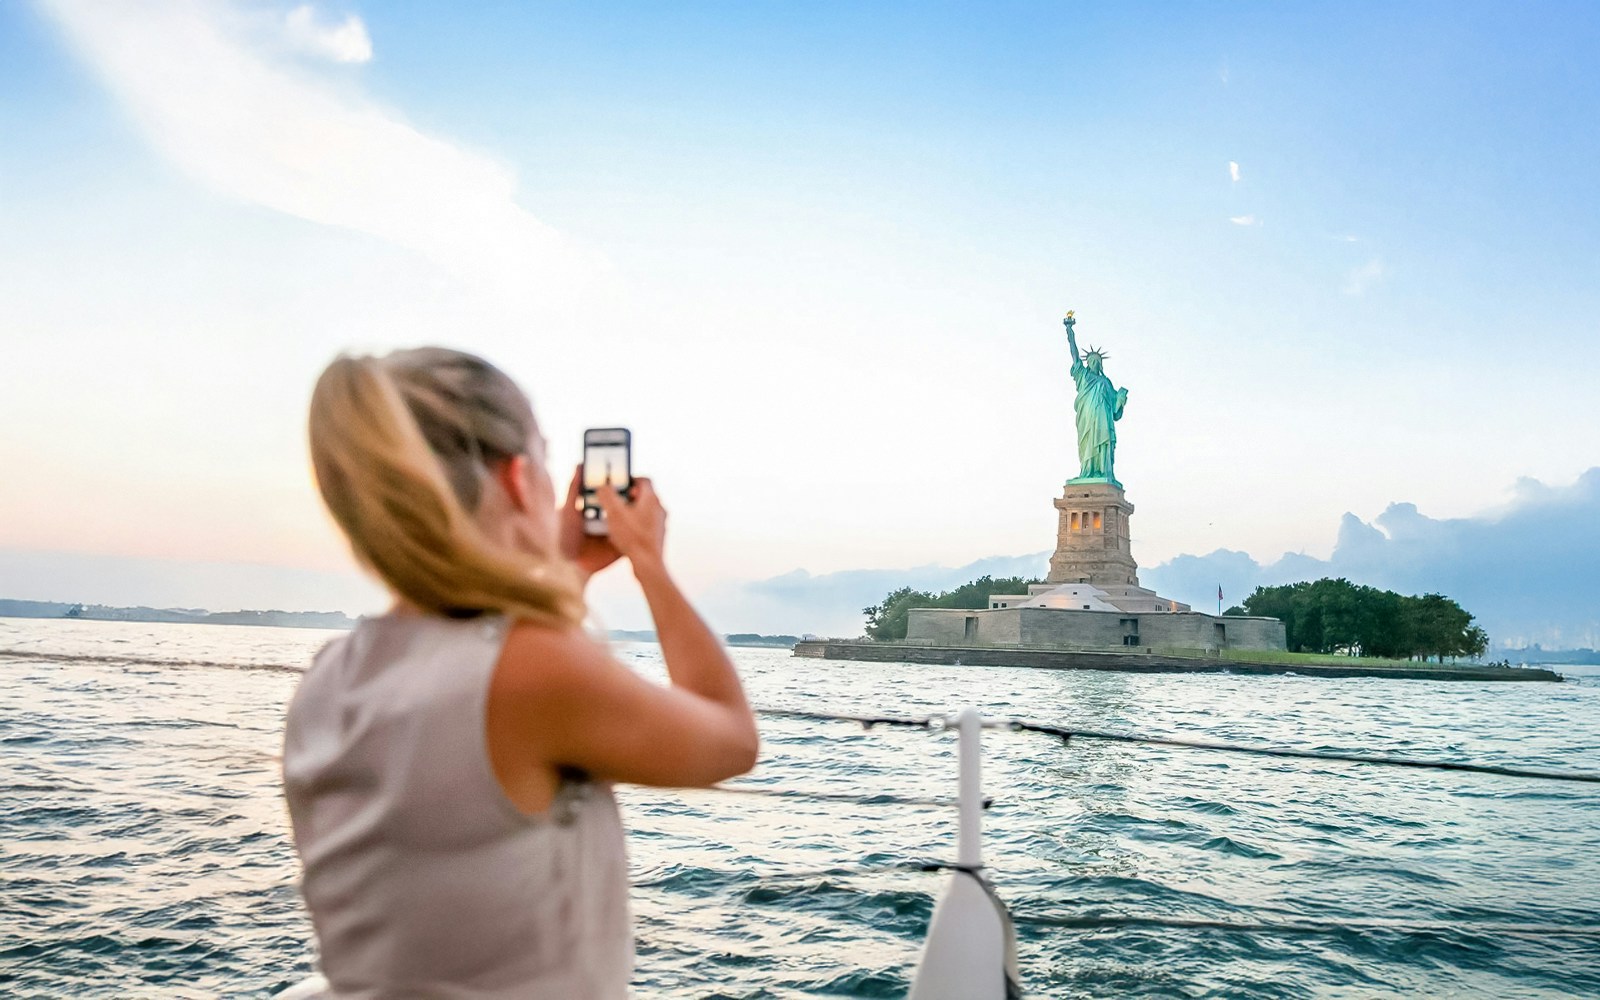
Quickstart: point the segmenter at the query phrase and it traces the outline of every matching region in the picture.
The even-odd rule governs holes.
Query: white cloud
[[[1229,161],[1228,166],[1230,177],[1233,182],[1238,182],[1240,179],[1240,168],[1238,163],[1234,161]]]
[[[1334,576],[1406,593],[1443,592],[1480,617],[1497,645],[1600,646],[1600,578],[1591,569],[1600,559],[1600,467],[1588,469],[1572,486],[1554,487],[1528,479],[1519,483],[1513,501],[1506,508],[1469,518],[1438,519],[1422,514],[1412,503],[1394,503],[1370,523],[1346,513],[1340,524],[1336,547],[1327,561],[1293,553],[1263,565],[1243,552],[1219,550],[1203,556],[1183,555],[1140,572],[1143,584],[1201,608],[1220,582],[1230,603],[1238,603],[1256,587]]]
[[[373,58],[372,44],[364,23],[357,15],[348,15],[341,24],[329,25],[318,22],[316,11],[310,4],[303,4],[288,12],[284,22],[288,40],[302,51],[323,56],[340,63],[366,63]]]
[[[880,602],[885,594],[905,585],[932,592],[951,589],[987,574],[996,578],[1015,576],[1042,577],[1048,569],[1049,551],[1027,555],[989,557],[958,567],[931,565],[897,569],[858,569],[815,575],[799,569],[763,580],[730,582],[710,588],[703,599],[708,616],[724,631],[761,631],[777,633],[814,632],[840,636],[859,636],[864,622],[861,609]]]
[[[1260,220],[1252,214],[1236,216],[1230,217],[1229,221],[1235,225],[1244,226],[1256,226],[1260,225]]]
[[[1364,294],[1366,290],[1379,281],[1385,276],[1385,270],[1381,260],[1375,258],[1352,270],[1347,276],[1341,290],[1345,295],[1356,296]]]
[[[308,8],[299,8],[277,27],[280,37],[263,41],[249,35],[250,14],[222,3],[184,0],[38,0],[62,27],[73,46],[130,112],[153,145],[182,171],[215,191],[317,223],[359,231],[415,251],[469,281],[531,302],[572,288],[585,260],[558,234],[516,203],[511,172],[491,159],[415,129],[394,114],[325,81],[275,57],[299,23],[316,27]],[[349,22],[334,31],[342,53],[356,55],[366,30]]]

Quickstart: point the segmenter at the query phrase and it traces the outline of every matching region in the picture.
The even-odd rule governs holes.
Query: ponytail
[[[318,487],[330,513],[346,535],[358,560],[405,600],[428,612],[458,618],[493,612],[553,625],[577,624],[585,614],[580,584],[572,566],[556,552],[529,553],[495,543],[485,535],[475,516],[490,463],[525,453],[534,422],[527,399],[508,377],[480,358],[439,348],[424,348],[379,358],[340,356],[324,370],[312,394],[309,424],[310,450]]]

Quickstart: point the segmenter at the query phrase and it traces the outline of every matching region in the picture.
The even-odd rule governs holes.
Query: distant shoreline
[[[346,630],[353,628],[357,620],[341,612],[254,610],[219,612],[200,609],[159,609],[142,606],[130,607],[0,599],[0,618],[98,621],[180,624],[229,625]],[[726,645],[753,648],[792,649],[802,638],[798,636],[734,633],[723,636]],[[621,641],[657,642],[656,632],[649,630],[612,630],[608,634],[611,639]]]
[[[791,650],[806,637],[783,634],[773,635],[750,633],[732,633],[721,636],[727,646],[747,648],[770,648]],[[621,630],[613,629],[608,632],[608,637],[615,641],[658,643],[657,633],[652,630]]]
[[[263,610],[246,610],[219,612],[196,609],[159,609],[142,606],[126,607],[60,602],[0,600],[0,617],[57,620],[113,621],[155,623],[259,626],[347,630],[354,627],[356,620],[341,612]]]
[[[268,610],[210,611],[202,609],[161,609],[142,606],[126,607],[60,602],[0,599],[0,618],[37,619],[62,619],[187,624],[232,625],[350,630],[358,620],[341,612]],[[1490,657],[1507,659],[1514,663],[1586,666],[1600,666],[1600,650],[1586,648],[1549,650],[1531,646],[1519,649],[1508,648],[1492,651]],[[818,640],[814,635],[731,633],[721,637],[729,647],[792,649],[800,642]],[[619,641],[658,642],[654,630],[613,630],[607,632],[610,639]]]
[[[879,662],[975,667],[989,666],[1141,673],[1226,673],[1238,675],[1291,675],[1326,678],[1373,678],[1475,681],[1562,682],[1562,675],[1542,667],[1505,667],[1472,663],[1365,665],[1355,662],[1339,664],[1332,657],[1322,661],[1266,661],[1134,652],[1031,647],[967,646],[928,646],[864,641],[818,640],[797,644],[793,656],[836,661]]]

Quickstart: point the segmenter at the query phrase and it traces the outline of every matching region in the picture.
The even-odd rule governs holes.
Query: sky
[[[317,501],[304,448],[304,411],[316,373],[335,353],[441,342],[487,355],[528,387],[560,473],[576,461],[583,427],[632,427],[637,471],[653,476],[672,514],[671,561],[724,631],[851,631],[861,606],[839,580],[944,579],[973,565],[1022,565],[1054,543],[1054,497],[1077,470],[1062,312],[1076,309],[1079,342],[1107,350],[1106,374],[1130,392],[1116,454],[1144,579],[1201,608],[1214,587],[1333,567],[1409,587],[1466,586],[1492,633],[1550,638],[1600,629],[1599,542],[1580,531],[1558,560],[1513,566],[1510,554],[1538,549],[1549,496],[1600,516],[1590,471],[1600,465],[1600,280],[1599,12],[1590,4],[743,4],[279,3],[268,0],[40,0],[0,6],[0,596],[22,599],[371,610],[381,594],[360,579]],[[596,583],[595,610],[615,628],[648,624],[626,578]],[[1515,615],[1480,581],[1517,576],[1568,597]],[[1462,539],[1493,537],[1504,558],[1462,562]],[[1390,554],[1354,560],[1361,533],[1375,531]],[[1422,522],[1453,527],[1400,539]]]

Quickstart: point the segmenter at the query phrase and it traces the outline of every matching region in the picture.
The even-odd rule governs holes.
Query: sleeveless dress
[[[548,813],[526,816],[502,793],[489,761],[484,720],[489,682],[506,637],[507,621],[497,617],[462,620],[397,613],[361,620],[351,633],[330,643],[317,655],[289,706],[283,758],[285,792],[304,873],[301,888],[319,941],[321,967],[338,999],[429,998],[448,1000],[611,1000],[627,997],[634,957],[622,826],[609,785],[585,780],[564,780]]]

